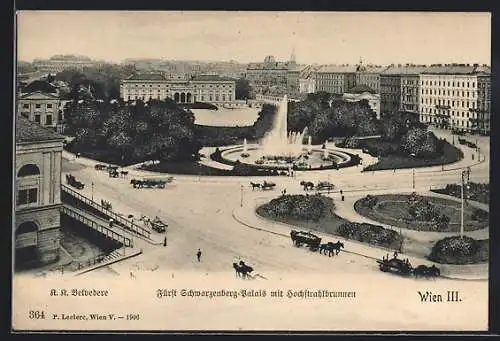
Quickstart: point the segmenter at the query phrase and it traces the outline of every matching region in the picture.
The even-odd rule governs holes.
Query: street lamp
[[[240,203],[240,207],[243,207],[243,188],[244,188],[242,184],[241,186],[241,192]]]
[[[91,187],[92,187],[91,198],[92,202],[94,199],[94,182],[92,182]]]
[[[466,169],[468,170],[463,170],[461,173],[461,222],[460,233],[460,237],[463,238],[464,230],[464,190],[465,176],[467,176],[467,181],[469,180],[470,172],[470,168]]]

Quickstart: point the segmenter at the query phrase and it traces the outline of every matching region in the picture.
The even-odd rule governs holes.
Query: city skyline
[[[102,12],[80,11],[76,12],[24,11],[17,14],[17,59],[30,62],[37,58],[48,58],[57,54],[85,55],[93,59],[119,63],[126,59],[157,59],[195,61],[236,61],[240,63],[260,62],[268,55],[274,55],[279,62],[289,60],[293,48],[300,64],[355,64],[362,58],[365,63],[383,65],[412,63],[416,64],[457,63],[468,63],[491,64],[491,13],[353,12],[135,12]],[[266,23],[274,23],[271,28]]]

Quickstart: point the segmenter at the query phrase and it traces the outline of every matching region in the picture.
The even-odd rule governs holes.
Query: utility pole
[[[412,188],[415,189],[415,169],[413,169],[412,172]]]
[[[243,185],[241,185],[241,196],[240,203],[240,207],[243,207]]]
[[[469,178],[470,174],[470,169],[466,169],[468,170],[463,170],[461,173],[461,220],[460,237],[463,238],[464,230],[464,187],[466,173],[468,178]]]
[[[93,181],[91,185],[92,189],[91,199],[93,202],[94,198],[94,183]]]

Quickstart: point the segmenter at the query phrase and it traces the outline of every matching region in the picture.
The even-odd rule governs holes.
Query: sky
[[[73,54],[84,55],[94,59],[118,62],[128,58],[153,58],[175,60],[211,60],[225,61],[234,60],[244,63],[261,61],[268,55],[273,55],[278,60],[288,60],[294,48],[298,64],[355,64],[362,58],[365,63],[382,64],[414,63],[419,64],[444,63],[479,63],[491,64],[491,13],[399,12],[154,12],[110,11],[22,11],[17,14],[17,60],[30,61],[36,58],[48,58],[55,54]]]

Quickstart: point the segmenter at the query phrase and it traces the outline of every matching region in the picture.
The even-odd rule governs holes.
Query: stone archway
[[[180,96],[180,101],[181,103],[185,103],[186,101],[186,95],[183,91]]]
[[[174,95],[174,101],[177,103],[179,103],[180,99],[180,96],[178,92],[177,91]]]
[[[187,93],[186,97],[186,101],[189,103],[193,102],[192,101],[192,95],[191,93]]]
[[[38,261],[38,253],[37,249],[38,241],[38,227],[36,223],[29,221],[30,222],[25,222],[19,225],[15,232],[15,263],[16,267],[22,265],[33,263]]]

